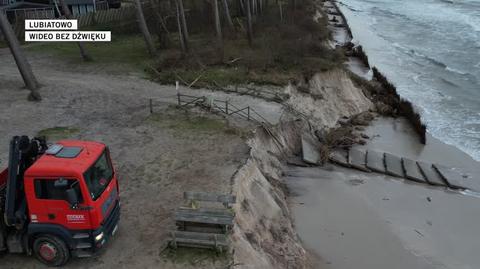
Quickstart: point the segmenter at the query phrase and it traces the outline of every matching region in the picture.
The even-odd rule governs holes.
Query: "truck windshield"
[[[88,187],[90,194],[91,198],[95,201],[104,191],[110,182],[113,177],[113,171],[111,163],[108,157],[110,157],[106,149],[101,155],[97,161],[84,173],[84,178]]]

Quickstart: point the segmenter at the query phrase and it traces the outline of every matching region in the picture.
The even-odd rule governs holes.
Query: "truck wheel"
[[[33,248],[36,258],[43,263],[47,265],[56,267],[61,266],[67,263],[70,258],[70,252],[63,240],[55,236],[49,235],[43,235],[36,238],[33,244]]]

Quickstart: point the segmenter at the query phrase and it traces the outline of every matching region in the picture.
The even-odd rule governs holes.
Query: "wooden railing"
[[[182,107],[193,106],[200,106],[210,110],[211,112],[215,111],[223,113],[229,116],[236,116],[241,117],[249,121],[253,121],[261,125],[266,125],[270,126],[272,125],[268,120],[258,113],[255,109],[250,106],[248,106],[241,108],[227,100],[219,100],[205,96],[196,96],[181,94],[179,93],[176,95],[177,99],[176,101],[178,106]],[[153,99],[149,99],[149,105],[150,113],[153,113],[155,104],[154,105]]]

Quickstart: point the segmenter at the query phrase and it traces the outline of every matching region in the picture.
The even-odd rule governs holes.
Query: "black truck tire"
[[[33,245],[33,250],[37,259],[48,266],[57,267],[65,265],[69,261],[70,257],[70,252],[67,246],[63,240],[55,236],[51,235],[41,235],[34,240]]]

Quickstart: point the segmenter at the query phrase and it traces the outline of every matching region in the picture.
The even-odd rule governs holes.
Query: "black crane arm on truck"
[[[46,151],[47,147],[46,140],[43,138],[34,138],[30,140],[27,136],[14,136],[10,142],[8,172],[5,202],[5,224],[8,226],[14,226],[18,229],[22,229],[26,220],[26,203],[23,178],[25,171],[34,163],[36,159]]]

